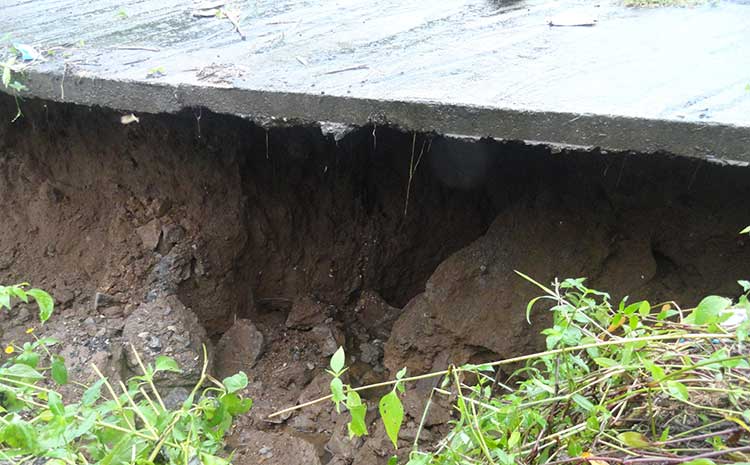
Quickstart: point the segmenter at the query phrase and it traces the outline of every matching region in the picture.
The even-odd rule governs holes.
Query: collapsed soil
[[[28,281],[53,293],[58,312],[38,333],[58,337],[75,380],[91,380],[90,362],[101,366],[112,376],[126,376],[134,368],[123,350],[126,342],[140,344],[147,357],[169,352],[190,365],[202,340],[211,344],[216,372],[242,367],[252,379],[247,393],[256,399],[251,414],[241,419],[229,443],[241,450],[236,463],[382,463],[391,451],[380,426],[371,425],[367,440],[347,440],[344,422],[326,404],[275,420],[266,418],[273,410],[327,393],[326,361],[340,343],[348,348],[351,381],[355,384],[379,381],[405,365],[414,373],[458,363],[519,355],[539,348],[538,329],[547,325],[545,314],[536,314],[531,327],[525,322],[525,303],[538,292],[511,272],[516,268],[545,283],[556,277],[590,277],[592,285],[618,295],[694,304],[703,294],[737,295],[736,280],[750,277],[750,246],[736,233],[750,221],[750,179],[747,169],[660,154],[559,151],[518,142],[466,141],[381,127],[356,128],[339,139],[310,126],[264,128],[242,119],[197,110],[176,115],[139,115],[140,123],[122,125],[118,112],[31,100],[22,102],[24,119],[0,126],[0,284]],[[3,344],[27,340],[26,328],[36,324],[31,308],[21,305],[0,317]],[[407,450],[420,418],[426,383],[407,394],[403,452]],[[444,432],[451,413],[445,408],[433,411],[422,438],[433,441]],[[15,101],[1,96],[0,115],[15,115]],[[178,399],[187,380],[165,380]]]

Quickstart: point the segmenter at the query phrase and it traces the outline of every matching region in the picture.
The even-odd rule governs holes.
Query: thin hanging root
[[[408,213],[408,208],[411,188],[413,177],[417,170],[425,151],[425,147],[429,153],[431,146],[431,140],[427,139],[424,140],[415,164],[414,160],[416,141],[416,131],[413,135],[409,172],[405,202],[404,213],[404,217],[406,217]]]

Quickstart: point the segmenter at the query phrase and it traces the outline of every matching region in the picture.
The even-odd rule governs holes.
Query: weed
[[[329,399],[347,406],[351,414],[350,435],[366,434],[366,425],[353,426],[358,421],[358,403],[343,404],[353,393],[375,387],[394,386],[380,401],[380,413],[388,435],[395,447],[403,415],[398,393],[409,382],[438,377],[444,379],[427,400],[425,419],[434,394],[450,397],[458,416],[452,431],[431,450],[418,449],[418,433],[407,465],[490,464],[494,465],[583,463],[604,464],[670,463],[710,465],[728,460],[748,462],[750,458],[750,442],[745,434],[750,417],[750,368],[745,349],[750,324],[748,320],[750,281],[739,281],[744,293],[734,305],[730,299],[709,295],[692,311],[684,311],[673,303],[653,305],[646,301],[630,303],[625,299],[613,307],[609,294],[585,287],[585,279],[569,279],[546,286],[520,274],[545,292],[527,306],[527,317],[541,302],[550,302],[554,325],[544,330],[547,351],[480,365],[452,366],[442,371],[407,378],[402,370],[393,381],[355,388],[336,381],[345,370],[343,350],[338,351],[331,363],[332,395],[284,411],[300,408]],[[495,368],[525,362],[502,386],[508,392],[495,395]],[[467,386],[466,379],[478,380]]]
[[[87,386],[79,402],[65,404],[58,389],[69,382],[64,360],[51,352],[59,342],[50,338],[37,338],[31,328],[27,333],[31,339],[19,347],[13,344],[6,347],[5,353],[9,356],[0,367],[0,457],[5,463],[18,464],[25,462],[34,463],[40,458],[49,465],[84,464],[137,464],[141,465],[201,463],[205,465],[227,465],[229,460],[219,456],[223,451],[225,434],[231,426],[234,417],[247,412],[252,407],[252,400],[240,398],[239,391],[247,385],[247,376],[241,372],[220,382],[206,373],[207,361],[205,346],[203,369],[199,380],[180,408],[170,409],[166,407],[154,382],[155,375],[160,372],[179,372],[180,368],[174,359],[164,356],[157,357],[153,364],[144,364],[139,355],[133,350],[142,374],[130,378],[126,383],[113,384],[92,364],[99,381]],[[10,296],[26,302],[30,296],[37,301],[43,321],[52,313],[52,300],[46,292],[35,289],[24,290],[25,285],[0,287],[0,306],[10,307]]]

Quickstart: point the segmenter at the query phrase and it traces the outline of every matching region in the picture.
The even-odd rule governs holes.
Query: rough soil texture
[[[247,463],[377,464],[393,453],[381,425],[371,424],[368,438],[351,441],[344,422],[327,403],[279,418],[266,418],[275,410],[328,393],[327,359],[340,344],[349,353],[347,383],[378,382],[405,365],[412,374],[457,363],[506,357],[538,349],[546,315],[540,307],[530,326],[525,319],[526,302],[539,292],[512,272],[517,269],[545,283],[555,278],[588,276],[592,284],[613,294],[693,304],[707,292],[735,296],[739,289],[733,282],[750,277],[750,245],[736,233],[750,221],[750,177],[747,169],[661,155],[604,154],[597,151],[552,153],[549,148],[510,142],[457,140],[378,127],[357,129],[337,140],[312,127],[263,128],[237,118],[198,112],[175,115],[139,115],[141,122],[123,126],[115,112],[29,100],[21,104],[26,116],[15,124],[0,124],[0,283],[28,281],[53,293],[58,311],[38,333],[59,338],[74,380],[91,381],[91,362],[113,377],[126,377],[136,366],[128,345],[133,342],[146,360],[169,353],[180,361],[188,376],[162,380],[168,403],[179,403],[200,367],[200,345],[205,342],[219,377],[241,368],[248,373],[254,408],[239,421],[230,441]],[[20,305],[0,315],[0,343],[28,340],[25,329],[37,325],[32,307]],[[407,416],[399,454],[406,453],[414,438],[430,383],[423,383],[404,397]],[[444,433],[451,410],[435,401],[421,438],[428,443]],[[0,115],[15,115],[15,102],[0,96]],[[374,422],[378,391],[364,393]]]

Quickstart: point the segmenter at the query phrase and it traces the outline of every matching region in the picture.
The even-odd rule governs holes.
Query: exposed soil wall
[[[546,283],[555,277],[585,277],[618,297],[627,295],[692,304],[705,293],[737,294],[736,280],[750,277],[750,245],[736,233],[750,221],[750,179],[747,168],[724,166],[666,155],[561,151],[514,142],[464,141],[373,126],[354,130],[338,141],[314,127],[263,128],[238,118],[197,111],[174,115],[140,115],[140,122],[124,126],[113,111],[30,100],[22,103],[24,119],[0,125],[0,283],[27,281],[54,293],[59,311],[45,330],[65,338],[74,375],[86,379],[85,362],[107,363],[111,373],[121,373],[130,363],[121,355],[123,340],[140,340],[148,353],[193,353],[207,336],[217,343],[216,370],[243,368],[250,373],[256,406],[237,437],[240,444],[256,441],[255,430],[294,431],[327,446],[320,458],[366,463],[379,450],[376,443],[341,446],[337,423],[326,408],[268,423],[263,414],[325,389],[322,366],[338,344],[345,344],[355,356],[351,373],[354,382],[374,381],[405,364],[414,372],[474,359],[509,356],[538,347],[537,329],[545,320],[541,311],[534,328],[525,323],[525,304],[537,291],[512,273],[517,268]],[[23,338],[23,329],[34,322],[22,305],[9,314],[0,315],[3,342]],[[0,115],[14,115],[16,102],[2,95]]]

